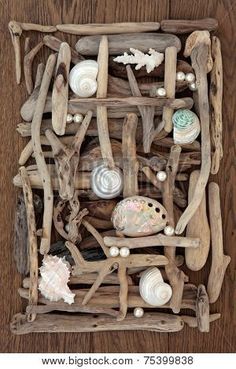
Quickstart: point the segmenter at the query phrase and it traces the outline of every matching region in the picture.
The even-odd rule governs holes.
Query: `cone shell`
[[[178,109],[173,115],[172,120],[174,128],[173,129],[174,143],[177,144],[185,144],[192,143],[198,136],[200,132],[200,124],[198,116],[193,112],[191,110],[185,109]]]
[[[149,198],[140,196],[133,196],[125,199],[118,203],[114,210],[112,214],[112,220],[114,228],[118,231],[127,236],[136,237],[150,235],[154,234],[164,229],[168,221],[168,216],[166,211],[164,207],[158,202]]]
[[[75,65],[71,70],[69,76],[69,83],[70,87],[75,94],[81,97],[90,97],[95,94],[95,93],[97,89],[97,82],[96,80],[98,72],[98,65],[96,61],[92,60],[85,60]]]

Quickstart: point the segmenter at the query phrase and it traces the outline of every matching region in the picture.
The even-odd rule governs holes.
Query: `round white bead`
[[[122,247],[120,250],[120,256],[123,257],[128,257],[130,255],[130,251],[128,247]]]
[[[180,71],[176,73],[176,81],[180,81],[181,82],[185,80],[185,73],[181,71]]]
[[[65,226],[65,230],[68,234],[69,232],[69,224],[68,222]]]
[[[195,82],[195,75],[192,73],[187,73],[185,77],[185,80],[189,83]]]
[[[161,97],[165,97],[166,95],[166,90],[163,88],[158,88],[156,92],[157,96]]]
[[[133,313],[136,318],[140,318],[143,317],[144,313],[144,312],[143,308],[139,307],[136,307],[133,312]]]
[[[83,115],[79,113],[78,113],[74,115],[73,120],[75,123],[81,123],[83,120]]]
[[[189,84],[189,89],[192,91],[196,91],[197,90],[197,86],[195,82],[193,82]]]
[[[171,226],[166,226],[164,229],[164,234],[167,236],[173,236],[175,232],[174,228]]]
[[[166,172],[164,171],[160,171],[158,172],[157,172],[156,176],[159,181],[164,182],[166,180],[167,176]]]
[[[73,122],[73,118],[72,114],[67,113],[69,114],[67,114],[66,123],[72,123]]]
[[[117,257],[119,254],[119,248],[115,246],[111,246],[113,247],[110,247],[109,252],[110,256],[113,257]]]

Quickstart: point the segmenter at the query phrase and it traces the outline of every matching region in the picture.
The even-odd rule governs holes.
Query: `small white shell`
[[[174,129],[173,128],[173,133],[174,143],[177,144],[185,144],[192,143],[198,136],[200,132],[200,123],[198,117],[195,113],[188,109],[179,109],[173,114],[172,118]]]
[[[73,120],[74,122],[80,124],[78,123],[82,123],[83,119],[83,115],[79,113],[78,113],[74,115]]]
[[[159,181],[164,182],[166,180],[167,176],[166,172],[164,171],[160,171],[158,172],[157,172],[156,176]]]
[[[176,73],[176,81],[183,82],[185,79],[185,73],[181,71],[180,71]]]
[[[194,74],[192,73],[187,73],[185,77],[185,79],[188,83],[192,83],[195,82],[195,78],[196,79]]]
[[[68,123],[68,124],[73,122],[73,118],[72,114],[68,113],[66,119],[66,123]]]
[[[120,251],[118,247],[114,246],[113,246],[109,248],[109,253],[111,257],[117,257],[119,255]]]
[[[101,165],[93,169],[91,176],[91,187],[94,193],[100,198],[107,199],[111,199],[116,197],[119,196],[123,188],[123,179],[122,174],[119,168],[110,169],[105,166],[106,165]]]
[[[165,227],[164,230],[164,234],[167,236],[173,236],[175,232],[175,229],[171,226],[169,225]]]
[[[189,84],[189,89],[192,91],[197,91],[197,87],[196,82],[193,82]]]
[[[151,267],[144,271],[141,276],[139,284],[139,290],[140,294],[144,301],[153,306],[161,306],[167,303],[170,299],[172,295],[172,289],[170,285],[164,282],[161,273],[158,268],[154,267],[154,268]]]
[[[97,82],[96,80],[98,72],[98,65],[96,61],[92,60],[85,60],[81,62],[80,62],[73,67],[70,72],[69,77],[69,83],[70,87],[75,94],[81,97],[85,98],[94,95],[97,89]]]
[[[139,307],[136,307],[133,312],[133,313],[136,318],[140,318],[143,317],[144,313],[144,312],[143,308]]]
[[[166,92],[165,88],[159,87],[161,88],[158,88],[156,92],[157,96],[161,97],[165,97],[166,96]]]
[[[39,284],[39,289],[43,296],[52,301],[57,301],[63,299],[67,304],[73,304],[75,295],[70,290],[67,284],[69,280],[70,274],[67,264],[64,259],[60,258],[56,256],[46,255],[43,260],[43,264],[40,269],[41,278]]]
[[[128,247],[124,247],[120,248],[120,256],[123,257],[128,257],[130,255],[130,251]]]

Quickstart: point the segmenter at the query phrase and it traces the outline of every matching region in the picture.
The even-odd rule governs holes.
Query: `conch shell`
[[[63,259],[65,258],[60,258],[56,256],[46,255],[43,260],[43,264],[40,269],[41,278],[39,284],[39,289],[43,296],[52,301],[57,301],[63,299],[67,304],[73,304],[75,295],[70,290],[67,284],[70,276],[70,272],[68,267],[68,263]]]
[[[92,171],[91,180],[91,187],[94,193],[100,198],[107,199],[111,199],[116,197],[119,196],[123,188],[123,179],[122,174],[119,168],[110,169],[104,165],[102,165],[95,167],[96,168]]]
[[[167,224],[168,218],[167,212],[163,206],[158,202],[152,199],[146,197],[140,196],[133,196],[125,199],[119,202],[116,206],[112,214],[112,220],[114,228],[118,231],[127,236],[133,237],[137,237],[151,235],[156,233],[164,229]]]
[[[144,271],[141,276],[139,284],[139,291],[141,296],[144,301],[150,305],[155,306],[161,306],[166,304],[170,299],[172,295],[172,289],[170,285],[164,282],[161,273],[159,269],[155,267],[151,267]]]
[[[195,113],[188,109],[178,109],[173,115],[172,120],[174,128],[173,129],[173,133],[174,143],[177,144],[186,144],[191,143],[196,139],[200,132],[200,124],[198,116]]]
[[[70,87],[74,93],[80,97],[84,97],[84,98],[93,96],[97,90],[97,82],[96,80],[98,72],[98,64],[96,61],[92,60],[84,60],[75,65],[71,70],[69,76],[69,83]]]

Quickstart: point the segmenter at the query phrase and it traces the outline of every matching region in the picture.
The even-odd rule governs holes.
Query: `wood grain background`
[[[235,352],[236,344],[235,330],[236,320],[235,304],[236,300],[236,218],[235,214],[236,204],[235,182],[236,178],[235,118],[236,100],[235,90],[236,86],[235,64],[236,56],[236,0],[230,0],[63,0],[0,0],[1,25],[0,46],[0,89],[1,93],[0,106],[0,143],[0,175],[1,203],[0,214],[1,219],[0,246],[0,352],[7,352],[164,352]],[[15,81],[13,50],[7,25],[11,18],[20,21],[46,24],[127,21],[155,21],[171,18],[195,19],[208,16],[217,18],[219,22],[218,34],[222,43],[224,74],[224,158],[216,180],[220,183],[223,217],[225,252],[233,258],[227,271],[222,293],[218,302],[211,307],[212,312],[222,312],[222,319],[212,324],[210,334],[204,334],[186,327],[183,331],[175,334],[163,334],[144,332],[126,332],[74,334],[38,334],[23,336],[13,336],[9,330],[9,323],[13,314],[22,310],[22,303],[16,291],[21,283],[21,277],[16,271],[12,256],[12,222],[14,215],[16,192],[12,184],[12,177],[17,173],[19,153],[25,143],[16,133],[15,128],[20,121],[19,109],[27,96],[24,83],[17,87]],[[206,283],[208,272],[206,270],[189,276],[194,283]],[[41,34],[30,32],[31,42],[33,46],[41,39]],[[60,37],[74,44],[77,37],[60,34]],[[35,64],[49,53],[45,48],[37,57]],[[24,38],[26,33],[22,37],[22,47]]]

